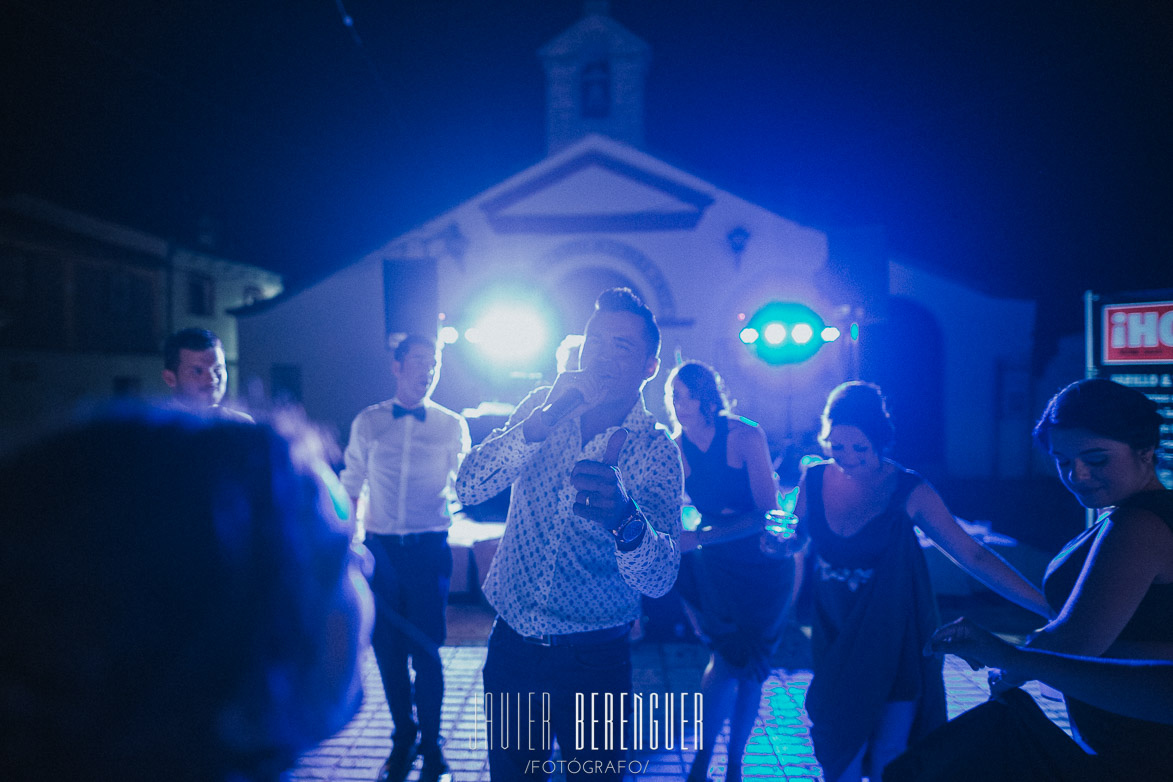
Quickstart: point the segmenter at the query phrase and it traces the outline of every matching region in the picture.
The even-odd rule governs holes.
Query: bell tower
[[[578,22],[539,50],[546,76],[546,115],[548,154],[553,154],[587,134],[598,133],[641,148],[644,140],[644,92],[646,73],[651,57],[649,45],[615,21],[609,14],[609,3],[604,0],[588,0],[584,6],[584,15]]]

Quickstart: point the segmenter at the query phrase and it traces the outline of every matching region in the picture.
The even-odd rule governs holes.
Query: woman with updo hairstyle
[[[1140,392],[1106,379],[1085,379],[1066,386],[1049,401],[1033,432],[1037,444],[1053,458],[1061,482],[1085,508],[1101,511],[1094,524],[1067,544],[1046,568],[1043,591],[1057,617],[1027,640],[1024,648],[1076,656],[1173,661],[1173,493],[1162,484],[1157,473],[1157,451],[1163,421],[1156,403]],[[1048,780],[1120,779],[1165,781],[1173,777],[1173,726],[1124,716],[1064,695],[1075,741],[1049,723],[1032,699],[1016,687],[1020,683],[992,670],[990,691],[997,698],[964,714],[892,765],[892,780],[1006,780],[1020,778],[1021,769],[1046,769]]]
[[[702,678],[704,709],[701,743],[688,777],[694,782],[706,779],[714,745],[727,719],[730,725],[725,781],[741,780],[743,753],[759,709],[762,685],[770,671],[770,658],[778,645],[795,584],[794,558],[772,558],[763,553],[761,539],[766,512],[777,508],[777,490],[765,434],[756,423],[731,414],[720,376],[711,366],[691,360],[673,369],[665,383],[666,404],[674,425],[674,439],[681,451],[688,499],[701,514],[701,525],[695,533],[699,548],[684,553],[677,585],[697,632],[710,648],[711,656]]]
[[[909,741],[946,722],[941,658],[926,658],[921,652],[940,622],[925,558],[913,527],[918,527],[959,566],[1010,600],[1049,619],[1050,613],[1042,594],[1003,560],[964,531],[932,486],[916,473],[893,462],[887,454],[895,433],[881,390],[873,384],[855,381],[838,385],[827,398],[819,438],[828,460],[809,466],[801,480],[796,510],[801,532],[811,537],[813,613],[812,620],[813,679],[805,699],[814,747],[827,782],[858,782],[863,775],[878,781],[886,764],[904,751]]]

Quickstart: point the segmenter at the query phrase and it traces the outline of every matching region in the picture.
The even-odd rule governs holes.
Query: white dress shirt
[[[487,600],[514,630],[524,635],[562,634],[608,628],[632,621],[640,616],[640,593],[657,598],[673,586],[679,566],[683,477],[678,449],[644,406],[642,395],[621,425],[630,432],[618,459],[624,486],[652,524],[638,547],[630,552],[619,552],[613,535],[597,522],[572,514],[576,492],[569,479],[575,462],[585,459],[601,460],[610,435],[620,427],[611,427],[584,445],[578,419],[563,420],[542,443],[527,443],[520,423],[545,399],[546,389],[539,389],[523,400],[504,427],[493,432],[464,459],[455,484],[458,497],[466,504],[480,503],[513,484],[504,536],[482,587]]]
[[[410,415],[394,418],[393,407],[399,400],[393,399],[366,408],[355,417],[344,457],[345,466],[340,475],[343,486],[352,498],[359,498],[364,482],[369,486],[368,506],[364,521],[366,531],[378,534],[403,534],[446,530],[451,525],[447,505],[453,496],[452,483],[461,458],[470,448],[468,424],[462,416],[426,398],[422,403],[426,419],[422,422]]]

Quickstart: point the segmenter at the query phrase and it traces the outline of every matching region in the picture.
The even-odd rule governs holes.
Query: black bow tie
[[[398,419],[407,415],[415,416],[422,423],[425,419],[425,410],[423,406],[409,409],[404,407],[397,403],[393,404],[393,418]]]

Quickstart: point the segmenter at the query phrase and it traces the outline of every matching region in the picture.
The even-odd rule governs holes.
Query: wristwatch
[[[612,530],[618,548],[623,551],[630,551],[635,549],[646,532],[648,525],[646,518],[634,500],[629,500],[629,514]]]

